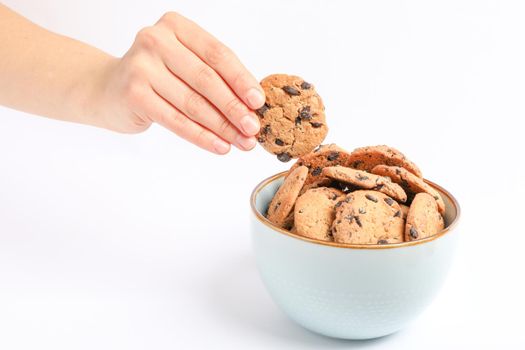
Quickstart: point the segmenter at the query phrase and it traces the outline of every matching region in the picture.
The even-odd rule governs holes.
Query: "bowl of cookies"
[[[283,129],[279,118],[300,118],[302,122],[290,124],[290,128],[304,128],[290,133],[296,136],[316,132],[309,122],[325,123],[321,101],[308,111],[319,115],[302,118],[301,113],[312,94],[303,100],[285,91],[278,105],[271,95],[282,92],[273,91],[263,84],[270,101],[259,116],[262,124],[262,142],[272,141],[274,145],[264,147],[283,161],[298,158],[288,171],[271,176],[257,185],[251,194],[251,230],[252,244],[259,272],[266,288],[278,306],[293,320],[305,328],[327,336],[346,339],[366,339],[384,336],[398,331],[414,320],[430,304],[444,282],[453,258],[457,237],[456,227],[460,214],[458,202],[447,190],[423,177],[420,169],[402,153],[396,149],[385,145],[362,147],[349,152],[334,144],[318,146],[300,154],[288,154],[288,149],[274,142],[290,132]],[[283,84],[291,85],[300,95],[304,80],[295,76],[295,80],[273,81],[270,87],[282,90]],[[282,109],[272,116],[272,108]],[[280,108],[287,103],[292,103],[293,107]],[[301,146],[294,142],[295,150]],[[308,91],[314,88],[308,83]]]

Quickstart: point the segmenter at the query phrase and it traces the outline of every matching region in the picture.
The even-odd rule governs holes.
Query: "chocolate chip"
[[[439,198],[436,194],[434,197],[435,200],[439,200]]]
[[[269,108],[270,107],[269,105],[265,103],[263,106],[255,111],[258,116],[262,118],[264,118],[264,115]]]
[[[260,137],[257,139],[259,143],[264,143],[265,142],[264,138]]]
[[[362,224],[360,220],[359,216],[355,216],[355,218],[354,216],[355,220],[359,227],[362,227]]]
[[[322,170],[322,168],[321,167],[317,167],[312,171],[312,175],[315,176],[319,176],[321,174]]]
[[[377,244],[388,244],[388,241],[384,239],[381,239],[377,241]]]
[[[412,239],[416,239],[418,238],[418,234],[417,230],[413,227],[411,227],[409,231],[409,234]]]
[[[286,162],[290,161],[292,157],[291,156],[289,153],[284,152],[277,155],[277,159],[282,162]]]
[[[301,124],[301,119],[298,115],[298,117],[296,117],[295,122],[295,124],[296,126]]]
[[[307,90],[311,88],[311,84],[305,81],[304,80],[301,84],[301,88],[305,90]]]
[[[395,172],[397,175],[401,175],[401,170],[397,168],[396,167]]]
[[[376,203],[378,202],[378,199],[375,197],[369,194],[366,194],[365,197],[369,200]]]
[[[385,185],[381,184],[376,186],[373,188],[373,190],[380,191],[384,186]]]
[[[284,144],[284,142],[280,139],[276,138],[278,139],[275,139],[275,144],[279,146],[283,146]]]
[[[335,204],[335,208],[336,208],[340,207],[343,203],[343,201],[339,201]]]
[[[351,224],[354,219],[356,217],[353,215],[349,215],[344,218],[349,221]]]
[[[281,88],[285,91],[285,92],[291,96],[296,96],[300,95],[300,92],[296,89],[293,87],[289,86],[285,86]]]
[[[338,195],[337,194],[333,194],[332,199],[333,200],[337,199],[338,197]]]
[[[303,120],[308,120],[312,119],[312,115],[310,110],[310,106],[306,106],[298,110],[299,115],[298,116]]]
[[[384,201],[390,206],[393,206],[391,205],[395,202],[394,201],[392,198],[388,197],[387,197],[383,199],[385,200]]]
[[[357,173],[356,175],[356,179],[360,181],[368,180],[369,178],[368,176],[364,175],[360,174],[362,173]]]
[[[359,208],[359,213],[362,214],[366,214],[366,209],[364,208]]]
[[[322,126],[324,124],[316,122],[312,122],[310,123],[313,128],[318,128]]]
[[[338,159],[340,154],[339,152],[334,152],[336,151],[332,152],[327,156],[327,160],[329,161],[333,161]]]
[[[270,125],[268,124],[264,126],[261,131],[261,134],[265,135],[266,134],[270,133],[271,129]]]
[[[401,217],[401,212],[399,209],[394,215],[394,217]]]

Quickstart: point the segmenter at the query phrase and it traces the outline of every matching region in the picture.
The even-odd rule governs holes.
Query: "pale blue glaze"
[[[453,256],[457,233],[450,232],[439,238],[423,244],[389,249],[351,249],[316,244],[286,235],[264,224],[252,214],[252,241],[258,267],[265,285],[275,301],[289,317],[309,330],[331,337],[350,339],[363,339],[379,337],[398,331],[419,315],[432,300],[443,283]],[[272,182],[260,191],[256,200],[257,211],[264,213],[273,195],[282,182],[282,178]],[[448,201],[446,216],[448,223],[456,214]]]

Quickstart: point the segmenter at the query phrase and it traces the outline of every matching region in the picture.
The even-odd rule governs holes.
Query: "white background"
[[[247,154],[236,150],[224,157],[209,155],[156,126],[143,134],[132,136],[39,118],[0,107],[0,349],[321,349],[363,348],[370,349],[524,349],[523,315],[525,311],[525,192],[524,139],[525,93],[524,8],[519,1],[385,1],[127,1],[9,0],[3,2],[45,27],[88,42],[118,56],[126,52],[139,28],[154,23],[165,11],[176,10],[197,21],[234,49],[258,79],[276,71],[297,74],[314,83],[325,102],[330,131],[327,141],[349,148],[384,143],[401,149],[424,170],[425,176],[452,191],[463,208],[458,254],[446,284],[432,306],[410,327],[394,335],[367,342],[338,341],[313,334],[290,322],[271,301],[257,274],[249,242],[248,200],[251,190],[261,179],[288,167],[259,148]]]

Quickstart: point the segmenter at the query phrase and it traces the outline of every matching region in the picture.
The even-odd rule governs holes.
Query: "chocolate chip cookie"
[[[444,228],[444,221],[442,215],[439,213],[437,203],[433,196],[425,192],[421,192],[416,195],[410,207],[407,218],[405,230],[405,241],[410,241],[429,237],[438,233]]]
[[[408,171],[404,168],[395,166],[377,165],[372,169],[372,173],[383,176],[386,176],[390,177],[392,181],[399,184],[409,193],[414,194],[425,192],[431,195],[436,201],[438,206],[439,212],[443,214],[445,211],[445,205],[441,195],[421,178]]]
[[[274,196],[268,207],[267,215],[267,219],[277,226],[284,228],[289,225],[290,220],[289,215],[292,213],[294,205],[308,173],[308,167],[302,166],[294,170],[285,180]]]
[[[328,145],[323,145],[311,152],[299,158],[295,164],[291,167],[290,172],[300,166],[306,166],[310,169],[303,189],[303,192],[311,188],[326,186],[330,185],[332,179],[322,175],[322,169],[325,167],[338,165],[347,166],[350,153],[334,144],[326,144]]]
[[[385,145],[380,145],[376,146],[370,146],[358,148],[353,151],[350,156],[350,167],[360,170],[364,170],[369,172],[377,165],[383,164],[384,165],[403,167],[416,176],[421,178],[422,174],[419,168],[411,161],[405,157],[405,155],[396,149]]]
[[[296,233],[303,236],[316,239],[328,241],[332,241],[331,226],[335,216],[335,205],[340,197],[344,195],[344,193],[336,189],[324,187],[309,189],[297,199],[295,206],[294,213]]]
[[[257,138],[258,142],[269,152],[276,155],[279,160],[285,162],[311,152],[316,147],[325,139],[328,129],[326,123],[323,102],[315,90],[313,85],[296,76],[281,74],[275,74],[267,77],[260,82],[266,94],[266,102],[264,106],[256,111],[260,121],[261,128]]]
[[[397,184],[392,182],[389,178],[363,171],[341,166],[334,166],[332,167],[325,167],[322,172],[322,175],[332,179],[347,183],[362,189],[372,189],[383,193],[399,201],[404,202],[407,200],[407,196],[404,190]]]
[[[336,204],[336,214],[335,219],[332,225],[332,233],[335,242],[357,244],[382,244],[403,242],[404,222],[399,204],[390,197],[378,191],[360,190],[349,194],[341,201]]]

